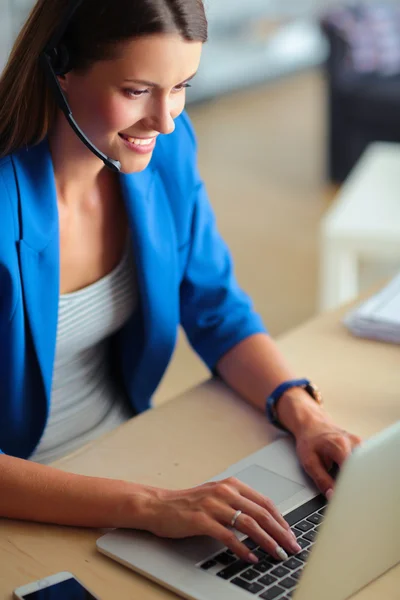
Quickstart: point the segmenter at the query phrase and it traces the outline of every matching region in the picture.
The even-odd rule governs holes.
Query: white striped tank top
[[[30,460],[46,464],[74,451],[85,444],[119,425],[134,415],[133,410],[111,376],[108,358],[109,338],[127,322],[137,305],[137,292],[135,266],[130,244],[129,244],[119,265],[108,275],[91,285],[76,292],[60,296],[55,360],[52,387],[50,413],[44,433]]]

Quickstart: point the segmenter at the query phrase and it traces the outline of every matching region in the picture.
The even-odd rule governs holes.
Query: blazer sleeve
[[[228,248],[218,231],[215,216],[209,201],[205,186],[199,175],[197,167],[197,147],[193,129],[187,116],[186,125],[191,141],[193,184],[191,232],[187,263],[180,289],[181,315],[181,323],[192,346],[210,369],[214,370],[220,358],[242,340],[256,333],[268,333],[260,317],[254,310],[252,301],[239,286],[235,277],[232,258]]]

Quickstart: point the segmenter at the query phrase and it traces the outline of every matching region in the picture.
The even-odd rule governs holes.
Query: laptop
[[[127,530],[118,530],[108,533],[97,541],[98,550],[111,558],[184,597],[193,600],[244,600],[252,598],[267,600],[344,600],[400,561],[400,421],[361,444],[349,458],[338,476],[334,495],[329,505],[299,465],[293,440],[290,436],[285,436],[237,463],[210,481],[216,481],[233,475],[273,500],[296,534],[302,552],[282,562],[275,560],[244,535],[235,533],[260,559],[259,564],[254,566],[240,560],[219,542],[207,537],[193,537],[182,540],[171,540],[159,538],[147,532]]]

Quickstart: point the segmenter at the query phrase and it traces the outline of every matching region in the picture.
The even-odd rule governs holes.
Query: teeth
[[[146,139],[140,139],[134,138],[127,136],[125,136],[128,142],[134,144],[134,145],[143,146],[150,145],[153,141],[153,139],[149,139],[145,140]]]

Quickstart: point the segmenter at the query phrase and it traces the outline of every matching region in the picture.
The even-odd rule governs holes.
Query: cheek
[[[141,120],[146,118],[149,108],[146,110],[146,106],[144,102],[138,102],[127,100],[124,96],[120,95],[97,94],[96,96],[91,98],[91,102],[87,102],[87,117],[92,123],[92,127],[103,134],[112,133],[126,130],[134,125]],[[184,94],[180,94],[173,97],[169,108],[171,116],[174,120],[184,111],[186,98]]]
[[[113,97],[106,97],[99,99],[96,108],[96,117],[98,120],[97,127],[101,122],[103,131],[115,132],[116,131],[121,131],[131,126],[141,118],[137,106],[135,111],[134,102],[129,102],[121,96],[115,96]]]

